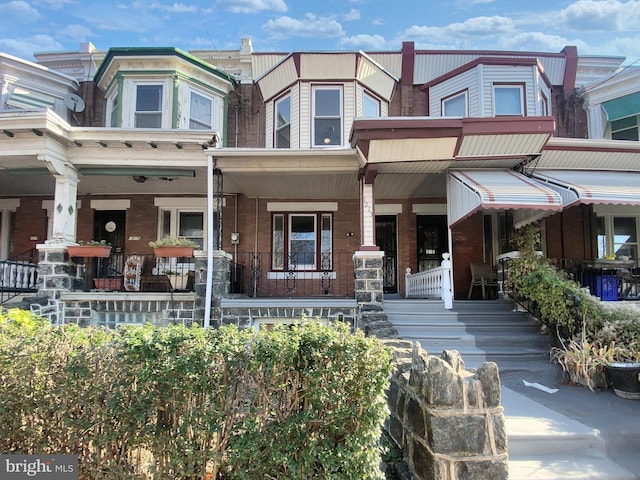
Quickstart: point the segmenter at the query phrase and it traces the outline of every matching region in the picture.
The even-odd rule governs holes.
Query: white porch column
[[[588,130],[591,138],[598,139],[604,139],[607,120],[601,104],[587,106],[587,116]]]
[[[78,172],[75,167],[65,162],[49,158],[48,156],[40,156],[39,160],[43,161],[47,166],[55,179],[55,186],[53,216],[51,241],[55,242],[70,243],[75,243],[77,216],[77,196]]]
[[[375,235],[375,207],[374,180],[377,173],[376,167],[367,165],[360,175],[360,205],[361,227],[361,245],[360,250],[377,250]]]

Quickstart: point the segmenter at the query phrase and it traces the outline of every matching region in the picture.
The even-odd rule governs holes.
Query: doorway
[[[125,243],[126,210],[96,210],[94,214],[94,234],[93,238],[98,241],[105,241],[112,245],[111,256],[103,259],[97,259],[93,266],[93,277],[111,277],[121,275],[124,267]]]
[[[442,254],[449,251],[447,237],[448,237],[447,220],[446,215],[417,215],[417,257],[418,271],[423,271],[441,266],[442,259]]]
[[[383,263],[383,293],[397,293],[397,218],[393,215],[385,215],[383,216],[376,216],[376,245],[384,252]]]

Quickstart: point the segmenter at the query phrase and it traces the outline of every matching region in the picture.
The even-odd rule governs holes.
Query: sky
[[[29,60],[38,52],[77,51],[81,43],[92,42],[100,52],[112,47],[175,47],[186,51],[204,49],[217,50],[240,49],[241,38],[251,37],[254,52],[278,52],[331,50],[398,51],[404,41],[413,41],[417,49],[455,49],[559,52],[567,45],[577,46],[579,55],[626,56],[625,64],[640,63],[640,0],[307,0],[115,0],[0,0],[0,51]]]

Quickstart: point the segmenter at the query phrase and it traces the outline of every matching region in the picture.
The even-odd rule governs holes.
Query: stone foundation
[[[403,450],[406,464],[412,475],[400,477],[418,480],[500,480],[508,478],[507,440],[503,408],[500,404],[500,384],[497,366],[493,363],[485,363],[475,372],[467,372],[457,351],[445,352],[441,358],[430,356],[422,349],[408,341],[390,340],[386,344],[394,348],[394,356],[397,367],[392,377],[387,397],[390,413],[386,428],[393,441]]]

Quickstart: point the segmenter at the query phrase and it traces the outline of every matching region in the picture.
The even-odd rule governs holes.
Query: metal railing
[[[253,297],[354,297],[354,276],[353,253],[339,252],[288,254],[273,252],[241,252],[236,255],[231,266],[230,290],[232,294]]]
[[[433,268],[428,270],[411,274],[411,269],[407,267],[405,275],[405,298],[434,298],[443,300],[446,309],[452,309],[451,268],[451,262],[449,259],[449,254],[445,253],[440,267]]]

